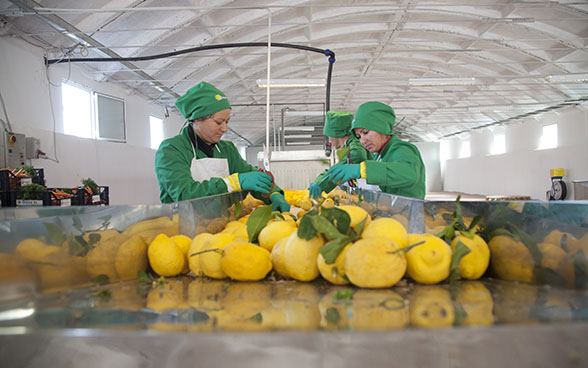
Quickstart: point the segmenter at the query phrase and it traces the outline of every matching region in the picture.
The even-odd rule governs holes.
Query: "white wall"
[[[534,199],[545,200],[547,190],[551,188],[550,168],[565,168],[564,180],[568,188],[568,200],[573,199],[572,180],[588,180],[588,111],[580,106],[553,111],[539,115],[534,119],[526,119],[499,129],[505,131],[507,153],[500,155],[489,155],[494,132],[487,129],[471,132],[471,158],[458,159],[460,139],[447,139],[441,146],[447,145],[447,160],[442,163],[443,190],[488,195],[527,195]],[[536,150],[541,133],[542,126],[550,123],[558,123],[558,132],[559,148]]]
[[[440,163],[440,146],[439,142],[416,142],[415,145],[420,151],[426,171],[426,188],[427,192],[437,192],[442,190],[441,172]]]
[[[163,106],[153,104],[130,90],[119,87],[116,83],[97,82],[89,72],[75,64],[60,64],[49,67],[49,76],[52,86],[48,82],[42,50],[14,37],[0,37],[0,89],[13,131],[41,139],[41,149],[54,159],[56,152],[59,163],[48,160],[32,160],[32,165],[37,168],[44,168],[47,184],[51,187],[72,187],[80,184],[82,178],[92,177],[98,185],[110,186],[110,204],[148,204],[159,203],[159,192],[154,169],[154,150],[150,149],[149,115],[163,118],[167,136],[176,135],[183,121],[180,115],[170,109],[170,118],[165,118]],[[127,143],[119,143],[80,138],[63,134],[60,83],[68,78],[72,81],[98,92],[125,99]],[[0,117],[4,120],[4,113],[0,111]],[[53,104],[54,118],[51,107],[51,99]],[[102,64],[98,66],[104,68],[108,64]]]

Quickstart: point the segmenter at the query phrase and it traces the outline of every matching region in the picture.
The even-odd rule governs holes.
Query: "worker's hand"
[[[289,212],[290,210],[290,206],[283,195],[278,192],[274,192],[270,197],[272,204],[272,211]]]
[[[330,168],[328,171],[329,176],[332,181],[337,184],[353,179],[361,178],[360,164],[343,164],[339,165],[336,165]]]
[[[309,185],[308,189],[309,193],[309,197],[314,199],[322,197],[321,196],[322,192],[322,188],[317,184],[313,182]]]
[[[252,171],[254,172],[239,173],[238,176],[239,184],[242,190],[246,190],[257,191],[267,195],[270,191],[272,186],[272,179],[269,175],[264,172]]]

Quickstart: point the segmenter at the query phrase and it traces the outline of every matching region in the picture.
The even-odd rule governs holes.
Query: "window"
[[[546,149],[557,148],[558,144],[558,135],[557,124],[550,124],[542,126],[542,134],[540,138],[538,149]]]
[[[123,100],[118,99],[98,93],[95,93],[97,132],[96,138],[118,141],[126,141],[125,124],[125,109]]]
[[[502,154],[506,152],[505,135],[504,133],[495,133],[494,136],[493,143],[491,151],[491,155],[497,155]]]
[[[153,149],[158,149],[159,145],[160,145],[164,138],[164,133],[163,120],[153,116],[149,116],[150,125],[151,147]]]
[[[470,149],[470,141],[468,140],[466,141],[462,141],[461,144],[460,149],[460,153],[459,157],[462,158],[466,158],[470,157],[471,154]]]
[[[90,91],[73,85],[68,83],[62,83],[62,98],[64,134],[73,135],[86,138],[92,138],[92,112],[91,93]]]

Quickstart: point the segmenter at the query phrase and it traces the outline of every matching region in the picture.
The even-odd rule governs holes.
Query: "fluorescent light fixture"
[[[581,74],[576,74],[554,75],[550,75],[545,78],[547,82],[552,83],[584,83],[588,82],[588,75],[587,73],[583,73]]]
[[[322,111],[302,111],[292,110],[288,110],[284,113],[288,116],[323,116],[326,114]]]
[[[440,86],[463,85],[471,85],[475,84],[476,79],[472,77],[466,78],[409,78],[408,83],[409,86]]]
[[[288,142],[285,144],[290,145],[309,145],[312,143],[308,141],[304,142]]]
[[[291,127],[286,127],[285,126],[284,131],[301,131],[310,132],[314,132],[315,128],[314,126],[293,126]],[[280,128],[281,130],[281,127]]]
[[[311,134],[297,134],[299,135],[293,134],[295,135],[285,135],[285,137],[286,139],[305,138],[309,139],[313,137],[312,136]]]
[[[281,88],[304,87],[324,87],[326,83],[325,79],[270,79],[270,87],[275,88]],[[257,82],[258,87],[263,88],[267,88],[267,79],[258,79]]]

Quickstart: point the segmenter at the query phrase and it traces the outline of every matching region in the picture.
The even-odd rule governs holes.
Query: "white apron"
[[[192,177],[194,180],[200,182],[205,180],[209,180],[214,177],[224,178],[229,176],[228,160],[225,158],[206,158],[196,159],[196,153],[193,146],[194,158],[191,164],[191,168],[190,168]],[[214,147],[218,150],[216,146]]]

